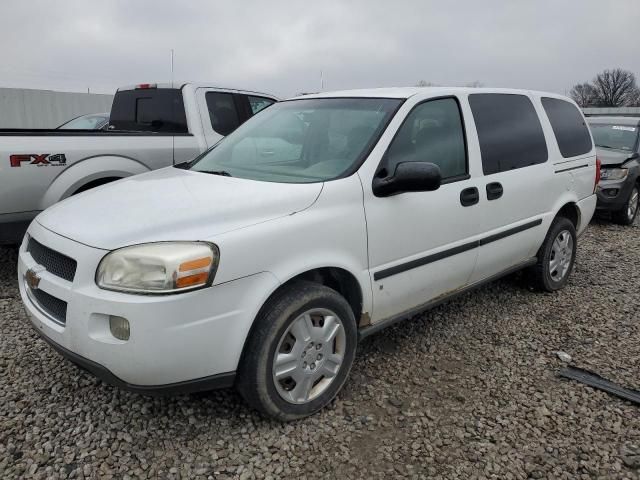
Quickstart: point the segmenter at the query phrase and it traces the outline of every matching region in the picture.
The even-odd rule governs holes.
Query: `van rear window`
[[[125,90],[117,92],[114,99],[110,116],[110,130],[139,131],[146,131],[170,133],[188,133],[186,118],[181,89],[152,88],[148,89]]]
[[[543,131],[538,116],[530,99],[526,95],[510,94],[489,94],[470,94],[469,100],[479,139],[484,174],[488,175],[496,173],[530,166],[546,162],[548,158],[548,151]]]
[[[568,158],[585,154],[591,151],[593,147],[588,129],[582,116],[578,110],[572,103],[557,98],[542,97],[542,104],[549,119],[561,153],[564,158]]]

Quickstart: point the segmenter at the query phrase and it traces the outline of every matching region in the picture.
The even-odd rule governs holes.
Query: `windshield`
[[[591,124],[590,126],[594,140],[595,145],[598,147],[610,148],[628,151],[632,151],[635,147],[638,135],[638,128],[634,126],[624,125],[602,124]]]
[[[359,163],[379,136],[400,103],[401,99],[369,98],[328,98],[324,99],[304,99],[277,103],[262,111],[220,142],[191,166],[191,170],[262,181],[289,183],[306,183],[326,181],[339,177]]]
[[[98,129],[105,125],[109,118],[108,114],[91,114],[78,117],[65,123],[58,127],[60,129],[67,129],[90,130]]]

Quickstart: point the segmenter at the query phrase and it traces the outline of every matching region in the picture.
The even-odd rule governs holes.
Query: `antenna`
[[[173,88],[174,80],[174,49],[171,49],[171,85]]]

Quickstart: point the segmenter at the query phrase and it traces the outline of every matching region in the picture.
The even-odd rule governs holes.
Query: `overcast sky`
[[[320,76],[323,71],[325,90],[386,86],[411,86],[422,80],[444,85],[461,85],[479,80],[484,86],[531,88],[566,93],[574,83],[589,80],[604,68],[622,67],[640,75],[640,52],[635,34],[640,23],[640,0],[584,0],[362,1],[217,1],[114,0],[48,1],[20,0],[0,4],[0,86],[78,91],[112,92],[120,85],[170,80],[170,49],[175,51],[175,78],[270,92],[284,97],[320,89]]]

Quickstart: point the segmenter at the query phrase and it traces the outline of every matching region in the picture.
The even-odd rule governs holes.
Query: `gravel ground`
[[[505,279],[363,341],[347,386],[331,407],[308,419],[287,425],[264,419],[247,408],[233,391],[168,398],[150,398],[119,391],[98,381],[62,359],[30,330],[19,300],[15,277],[16,251],[0,249],[0,478],[316,478],[396,478],[611,478],[640,479],[640,407],[556,375],[562,363],[553,352],[560,350],[571,354],[575,365],[588,368],[631,388],[640,389],[640,239],[640,227],[623,228],[595,220],[579,243],[576,269],[568,287],[558,294],[532,293],[519,275]]]

